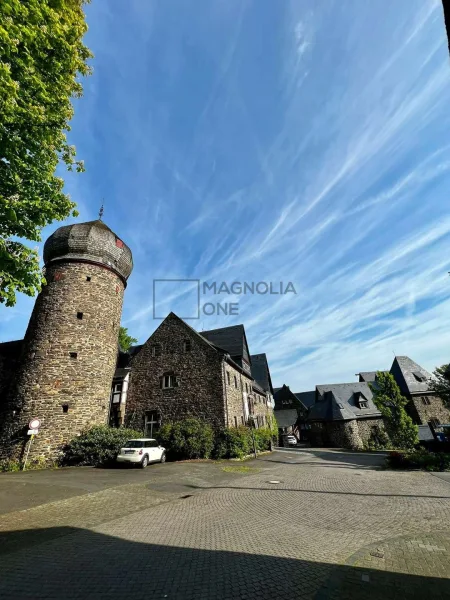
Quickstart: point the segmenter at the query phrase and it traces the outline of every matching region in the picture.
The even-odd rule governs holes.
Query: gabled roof
[[[260,353],[262,354],[251,355],[251,372],[252,376],[265,391],[269,391],[273,395],[273,390],[269,368],[266,355],[265,353]]]
[[[408,395],[418,393],[429,392],[429,385],[428,380],[432,377],[431,374],[407,356],[396,356],[391,367],[390,373],[391,373],[399,386],[403,395]]]
[[[355,383],[333,384],[316,386],[318,400],[310,409],[307,420],[312,421],[339,421],[381,416],[381,414],[373,402],[373,394],[368,384],[364,382],[353,382]],[[367,408],[359,408],[359,399],[367,400]]]
[[[298,412],[294,409],[290,409],[288,410],[275,410],[274,415],[276,419],[278,427],[281,428],[293,426],[295,425],[298,419]]]
[[[316,393],[314,389],[311,391],[304,392],[298,393],[294,393],[298,400],[303,404],[306,409],[308,409],[313,405],[314,405],[316,397]]]
[[[299,409],[304,410],[304,406],[303,406],[295,395],[285,383],[281,388],[277,388],[274,392],[275,409],[279,409],[279,410],[291,408]]]
[[[368,372],[361,372],[357,375],[359,375],[359,381],[362,382],[374,382],[376,378],[377,371],[370,371]]]
[[[251,363],[245,332],[244,326],[242,324],[233,326],[211,330],[199,332],[198,333],[212,344],[226,351],[231,357],[243,359],[250,365]]]

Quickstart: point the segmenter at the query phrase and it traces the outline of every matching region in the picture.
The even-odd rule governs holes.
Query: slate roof
[[[360,379],[358,380],[361,382],[374,382],[376,378],[377,371],[370,371],[368,372],[361,372],[358,374]]]
[[[407,356],[396,356],[393,362],[390,372],[393,376],[398,384],[403,395],[408,395],[420,393],[425,393],[429,391],[429,387],[428,380],[432,377],[431,374]]]
[[[264,390],[268,391],[273,394],[273,390],[269,368],[266,353],[251,355],[251,372],[252,376]]]
[[[298,412],[294,409],[288,409],[284,410],[274,410],[274,414],[279,428],[289,427],[294,425],[297,421],[298,417]]]
[[[434,437],[430,428],[428,424],[424,425],[419,425],[418,427],[418,431],[419,441],[424,441],[428,442],[430,441],[434,441]]]
[[[304,392],[298,393],[294,393],[294,394],[297,398],[304,406],[307,410],[308,409],[315,404],[316,394],[315,389],[311,391]]]
[[[17,340],[5,342],[0,343],[0,354],[8,359],[15,359],[19,358],[23,346],[24,340]]]
[[[251,365],[251,361],[249,355],[244,326],[241,324],[233,326],[211,330],[198,332],[204,338],[214,345],[226,351],[233,357],[243,358],[247,363]]]
[[[284,384],[281,388],[277,388],[274,392],[275,409],[280,409],[295,408],[298,410],[304,410],[304,406],[300,402],[293,392],[292,392],[288,386]]]
[[[351,383],[323,385],[316,386],[318,397],[317,401],[310,409],[307,418],[310,421],[336,421],[349,420],[381,416],[372,399],[373,395],[367,382],[355,382]],[[359,408],[357,401],[358,397],[362,399],[366,399],[368,404],[368,408]]]

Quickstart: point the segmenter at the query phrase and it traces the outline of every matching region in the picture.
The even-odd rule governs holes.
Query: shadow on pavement
[[[163,598],[185,600],[295,599],[336,600],[347,599],[382,600],[397,599],[401,594],[402,600],[422,598],[448,598],[450,593],[450,579],[419,576],[344,565],[342,566],[284,557],[134,542],[85,530],[61,527],[48,529],[40,534],[49,541],[20,551],[27,540],[27,546],[37,531],[0,533],[0,547],[17,551],[3,556],[0,567],[0,597],[4,600],[36,598],[57,599],[101,598],[106,599],[158,599]],[[281,551],[289,544],[289,540],[280,540]]]
[[[278,463],[296,465],[314,464],[315,466],[319,466],[347,468],[372,469],[377,470],[383,468],[387,454],[383,453],[373,453],[342,451],[328,451],[320,449],[309,448],[305,449],[277,449],[273,455],[263,459],[259,457],[258,461],[265,461],[271,463]],[[305,459],[316,459],[312,461],[303,460]],[[294,462],[297,457],[298,461]]]

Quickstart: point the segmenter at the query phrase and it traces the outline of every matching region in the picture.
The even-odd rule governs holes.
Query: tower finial
[[[103,201],[99,211],[99,220],[102,220],[103,215],[104,211],[104,208]]]

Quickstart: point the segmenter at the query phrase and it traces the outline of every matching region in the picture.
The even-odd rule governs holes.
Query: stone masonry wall
[[[226,419],[229,427],[234,427],[247,424],[244,407],[247,401],[248,413],[256,417],[256,426],[267,426],[268,419],[273,413],[272,409],[267,406],[267,400],[265,394],[259,393],[252,389],[253,380],[247,375],[242,373],[231,364],[225,361],[224,365],[223,380],[227,406],[227,412]]]
[[[132,362],[126,409],[125,424],[139,430],[143,430],[146,411],[158,411],[162,423],[192,417],[203,418],[215,427],[225,426],[225,410],[222,377],[222,356],[205,342],[179,318],[171,313],[147,341]],[[179,387],[161,389],[161,378],[168,373],[172,373],[179,378]],[[153,347],[159,346],[162,352],[159,356],[153,356]],[[184,344],[189,339],[191,346],[190,351],[185,351]]]
[[[450,423],[450,410],[446,408],[441,398],[433,395],[424,395],[420,396],[413,396],[407,407],[408,411],[416,424],[427,424],[432,419],[438,419],[440,423]]]
[[[23,453],[28,423],[31,418],[39,418],[41,422],[40,432],[34,439],[30,456],[57,457],[60,447],[89,425],[107,423],[111,384],[116,364],[118,340],[124,288],[124,284],[117,275],[105,268],[82,262],[63,262],[49,265],[46,271],[47,284],[37,298],[25,337],[23,357],[14,386],[10,388],[8,402],[4,405],[0,421],[1,454],[17,456]]]
[[[356,450],[362,450],[370,439],[374,428],[380,428],[384,430],[384,424],[381,418],[365,419],[327,423],[312,423],[311,432],[311,441],[314,446],[326,446],[346,448]]]

